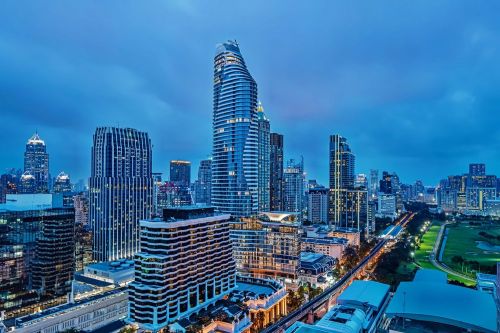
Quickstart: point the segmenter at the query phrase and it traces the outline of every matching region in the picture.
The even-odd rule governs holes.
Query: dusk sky
[[[500,1],[361,1],[354,4],[350,1],[180,1],[29,1],[3,1],[0,5],[0,110],[2,129],[0,133],[0,171],[13,167],[22,168],[25,142],[37,130],[46,142],[50,156],[50,172],[54,176],[64,169],[75,180],[89,177],[92,136],[97,126],[133,127],[149,133],[154,146],[153,169],[168,177],[168,164],[171,159],[192,160],[194,177],[200,161],[212,152],[212,104],[213,60],[216,44],[229,39],[237,39],[249,70],[258,84],[259,97],[271,122],[271,130],[285,135],[285,158],[298,158],[303,155],[308,176],[328,186],[328,135],[339,134],[346,136],[356,156],[356,173],[369,173],[370,168],[397,172],[403,182],[413,183],[417,178],[432,186],[446,175],[465,173],[470,162],[485,162],[488,173],[500,175]]]

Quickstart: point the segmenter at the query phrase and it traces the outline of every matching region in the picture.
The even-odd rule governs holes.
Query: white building
[[[389,217],[393,219],[397,218],[396,207],[396,198],[394,194],[379,193],[378,196],[378,207],[377,216],[382,217]]]
[[[308,221],[315,223],[323,223],[327,224],[328,220],[328,197],[329,189],[322,187],[318,187],[309,189],[308,194]]]

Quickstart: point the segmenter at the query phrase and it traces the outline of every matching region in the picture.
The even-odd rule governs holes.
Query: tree
[[[121,333],[133,333],[137,332],[137,329],[135,327],[128,325],[127,326],[123,328],[118,332]]]

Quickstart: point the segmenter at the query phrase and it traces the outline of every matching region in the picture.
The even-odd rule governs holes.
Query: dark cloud
[[[326,184],[328,163],[328,135],[338,133],[347,136],[357,156],[357,172],[368,172],[370,168],[396,170],[407,183],[420,178],[431,184],[447,174],[464,172],[471,161],[485,161],[490,172],[500,173],[499,146],[500,23],[497,16],[500,4],[450,1],[420,2],[395,1],[346,3],[329,1],[305,2],[254,1],[250,2],[218,1],[178,1],[116,1],[28,1],[4,1],[0,7],[0,112],[3,127],[0,133],[1,168],[22,166],[22,152],[26,139],[37,129],[48,144],[53,175],[63,170],[80,179],[89,175],[91,136],[96,126],[115,125],[135,127],[149,132],[153,141],[155,170],[166,172],[169,159],[191,159],[195,165],[211,151],[212,75],[215,44],[231,38],[239,41],[247,63],[259,86],[259,95],[275,130],[285,135],[287,158],[304,156],[308,175]]]

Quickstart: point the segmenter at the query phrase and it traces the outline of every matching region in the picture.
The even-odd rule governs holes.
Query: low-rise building
[[[120,288],[108,291],[104,293],[62,305],[50,308],[41,312],[16,319],[15,324],[15,332],[24,333],[48,333],[61,332],[73,328],[84,331],[92,331],[105,326],[113,322],[125,319],[128,307],[128,298],[126,288]]]
[[[375,332],[377,325],[381,319],[383,312],[389,301],[389,290],[391,286],[373,281],[369,281],[355,280],[337,299],[337,304],[331,309],[314,325],[297,322],[285,331],[288,333],[354,333]]]
[[[318,238],[314,237],[303,237],[301,240],[301,251],[308,252],[314,252],[319,253],[338,259],[342,258],[343,252],[349,241],[345,238],[331,237]]]
[[[348,240],[348,245],[359,246],[360,244],[360,231],[354,228],[336,228],[335,230],[331,231],[328,233],[328,237],[344,238]]]
[[[299,283],[308,284],[315,288],[320,287],[324,289],[328,284],[328,282],[332,282],[331,273],[336,260],[330,256],[319,253],[309,252],[301,252],[300,257],[300,264],[299,273],[298,277]]]
[[[412,282],[401,282],[393,296],[385,313],[385,318],[380,328],[382,332],[389,332],[393,333],[404,332],[463,332],[461,331],[492,333],[497,332],[497,310],[493,295],[468,288],[455,285],[447,284],[447,274],[441,271],[420,269]]]

